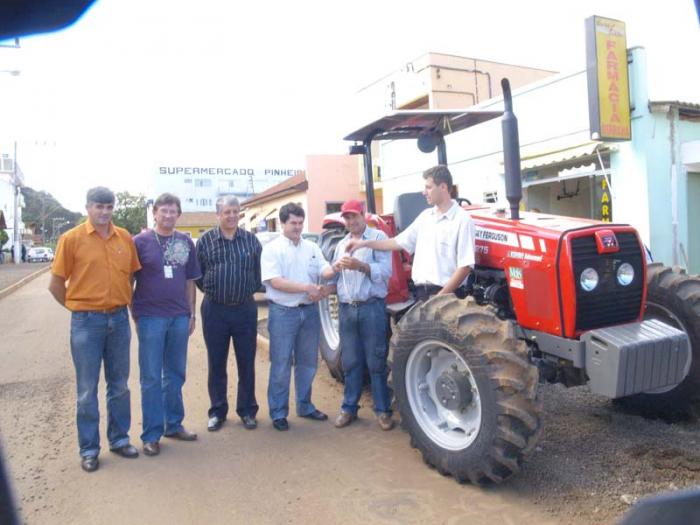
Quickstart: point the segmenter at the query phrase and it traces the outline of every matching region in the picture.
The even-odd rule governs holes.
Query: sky
[[[584,19],[593,14],[626,21],[628,47],[643,46],[647,51],[651,99],[700,103],[700,69],[693,63],[700,48],[700,32],[693,0],[511,1],[434,0],[430,2],[358,0],[348,3],[304,0],[255,2],[144,0],[99,0],[76,24],[63,31],[20,39],[21,49],[0,49],[0,148],[18,142],[18,161],[24,173],[26,185],[52,193],[64,206],[80,212],[87,188],[103,184],[114,190],[148,194],[157,166],[191,164],[212,166],[270,167],[303,169],[306,154],[345,153],[348,145],[341,138],[366,122],[371,115],[356,106],[357,91],[429,51],[445,53],[564,72],[582,70],[585,66]],[[18,77],[5,72],[20,69]]]

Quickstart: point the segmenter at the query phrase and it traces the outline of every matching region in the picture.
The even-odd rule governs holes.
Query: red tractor
[[[637,231],[632,226],[519,211],[522,196],[517,121],[513,113],[509,83],[503,80],[504,111],[397,111],[350,134],[351,153],[364,155],[367,204],[371,220],[391,237],[403,229],[427,206],[420,192],[397,197],[394,216],[376,216],[373,190],[371,145],[374,140],[414,139],[424,153],[437,150],[439,164],[447,164],[444,135],[502,116],[506,195],[511,209],[464,204],[476,225],[476,261],[465,300],[451,294],[413,303],[407,254],[394,253],[394,272],[387,301],[393,332],[390,343],[392,379],[402,423],[427,463],[455,479],[480,484],[504,481],[517,472],[537,442],[543,427],[538,382],[559,382],[569,386],[588,384],[592,392],[626,403],[664,412],[685,410],[700,398],[700,279],[681,270],[648,263],[646,251]],[[335,297],[320,302],[323,329],[321,352],[335,378],[342,379]],[[320,243],[328,259],[342,234],[342,221],[338,215],[327,217]]]

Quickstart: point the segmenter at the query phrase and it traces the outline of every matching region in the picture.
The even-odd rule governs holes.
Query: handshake
[[[332,291],[333,287],[329,285],[323,285],[309,284],[305,290],[309,298],[313,302],[317,302],[322,299],[328,296]]]

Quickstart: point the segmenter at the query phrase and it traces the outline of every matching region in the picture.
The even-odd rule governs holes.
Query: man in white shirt
[[[289,203],[281,207],[279,215],[282,226],[282,235],[264,246],[261,258],[261,278],[266,287],[266,295],[269,302],[268,330],[270,337],[270,356],[271,364],[268,388],[268,399],[270,415],[275,429],[282,431],[288,430],[289,390],[292,363],[294,367],[297,416],[323,422],[328,416],[316,408],[311,401],[312,384],[317,369],[320,322],[317,302],[328,295],[330,287],[319,284],[321,273],[329,267],[320,249],[316,244],[301,238],[305,214],[304,210],[296,204]]]
[[[348,233],[336,246],[332,267],[323,271],[323,277],[336,281],[339,303],[339,332],[341,343],[341,361],[345,375],[344,396],[341,411],[335,421],[335,426],[339,429],[350,424],[357,416],[362,388],[365,363],[369,371],[374,408],[380,427],[384,430],[391,430],[395,424],[392,419],[391,400],[387,383],[387,355],[385,298],[387,294],[387,286],[392,273],[391,253],[368,249],[356,250],[352,257],[345,252],[345,246],[351,239],[386,240],[387,236],[381,231],[367,227],[361,202],[350,199],[342,205],[341,211]]]
[[[474,226],[470,216],[450,197],[453,185],[451,173],[445,165],[438,165],[423,172],[425,181],[424,194],[428,203],[432,207],[425,210],[416,218],[410,226],[394,238],[383,240],[350,240],[345,249],[351,253],[361,247],[390,251],[403,250],[414,254],[412,269],[412,278],[416,287],[416,299],[424,300],[433,295],[452,293],[463,284],[474,264]]]

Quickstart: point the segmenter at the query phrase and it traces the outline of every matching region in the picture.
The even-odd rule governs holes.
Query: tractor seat
[[[422,192],[415,192],[411,193],[405,193],[396,197],[394,204],[394,217],[397,233],[406,229],[422,211],[429,207]]]

